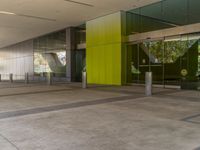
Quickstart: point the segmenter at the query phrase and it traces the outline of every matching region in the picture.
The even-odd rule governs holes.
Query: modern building
[[[200,0],[0,0],[0,150],[200,150]]]
[[[80,82],[82,71],[86,70],[88,84],[118,85],[135,84],[145,84],[145,72],[152,72],[153,76],[153,84],[164,86],[175,86],[187,89],[200,90],[200,13],[199,8],[200,4],[200,0],[177,0],[147,1],[141,0],[140,5],[130,6],[131,2],[124,2],[125,4],[120,7],[120,2],[117,10],[107,11],[104,13],[95,13],[95,7],[93,4],[74,1],[67,1],[65,2],[80,7],[80,13],[84,12],[88,15],[87,20],[80,19],[84,14],[77,13],[77,16],[70,16],[71,18],[77,17],[79,21],[74,21],[73,25],[69,25],[65,27],[57,27],[56,30],[51,25],[56,20],[48,18],[16,13],[4,10],[0,11],[0,15],[8,17],[16,16],[19,20],[16,20],[16,27],[19,23],[20,19],[25,19],[27,30],[29,30],[28,26],[34,26],[30,20],[33,19],[39,20],[38,24],[42,24],[44,20],[50,23],[49,27],[43,24],[42,29],[51,33],[41,35],[37,29],[37,34],[30,34],[35,37],[28,36],[22,32],[17,33],[24,35],[18,39],[14,34],[13,39],[8,42],[3,40],[4,34],[0,39],[0,71],[2,80],[8,80],[10,74],[14,74],[14,80],[24,80],[25,74],[29,72],[30,80],[35,81],[43,81],[49,72],[52,72],[54,81],[71,82]],[[94,15],[88,13],[87,9],[93,9]],[[33,30],[28,32],[34,33]],[[12,32],[12,24],[10,29]]]

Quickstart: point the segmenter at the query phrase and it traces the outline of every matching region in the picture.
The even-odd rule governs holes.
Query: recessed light
[[[44,17],[34,16],[22,14],[17,14],[17,16],[25,17],[30,18],[38,19],[41,20],[52,21],[56,21],[56,19],[46,18]]]
[[[90,7],[94,7],[94,5],[90,4],[77,1],[71,0],[64,0],[64,1],[73,3],[86,6]]]
[[[44,17],[34,16],[22,14],[18,14],[11,12],[4,11],[0,11],[0,14],[7,15],[12,15],[24,17],[28,18],[32,18],[37,19],[49,21],[57,21],[55,19],[45,18]]]
[[[15,13],[4,11],[0,11],[0,14],[13,15],[17,15]]]

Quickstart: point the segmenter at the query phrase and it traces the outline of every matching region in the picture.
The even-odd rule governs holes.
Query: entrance
[[[135,43],[128,46],[128,64],[131,66],[128,66],[129,71],[130,71],[128,79],[131,83],[135,83],[144,84],[145,80],[145,72],[149,72],[149,71],[153,73],[153,85],[163,85],[164,87],[169,86],[179,86],[183,87],[186,83],[190,83],[192,87],[185,86],[189,88],[193,87],[198,89],[199,84],[200,68],[200,51],[199,40],[200,34],[190,34],[192,35],[176,36],[170,37],[166,37],[162,39],[151,40],[147,40]]]

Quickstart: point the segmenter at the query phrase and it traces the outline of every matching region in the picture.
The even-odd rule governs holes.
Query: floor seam
[[[20,150],[19,147],[18,147],[12,142],[10,140],[0,133],[0,136],[5,140],[17,150]]]
[[[58,90],[53,90],[39,91],[31,92],[17,93],[2,95],[0,95],[0,97],[6,97],[13,96],[26,95],[40,94],[44,93],[55,92],[69,91],[72,91],[72,89],[60,89]]]
[[[143,97],[144,96],[133,96],[127,95],[129,96],[123,96],[111,98],[100,99],[88,101],[82,101],[74,103],[64,104],[57,105],[45,107],[40,107],[24,110],[20,110],[8,112],[4,112],[0,113],[0,121],[1,119],[12,118],[22,116],[30,115],[34,114],[38,114],[47,112],[51,112],[61,110],[76,108],[84,107],[89,106],[104,104],[109,103],[123,101],[131,99],[135,99]]]
[[[169,98],[179,100],[183,100],[193,102],[200,102],[199,98],[191,97],[177,96],[172,95],[168,95],[162,94],[164,95],[158,94],[156,95],[152,95],[153,97],[162,98],[160,97],[164,98],[162,97],[167,98]]]
[[[193,115],[186,117],[180,120],[182,121],[196,124],[200,124],[199,122],[195,121],[192,120],[198,117],[200,117],[200,114],[196,114],[194,115]]]

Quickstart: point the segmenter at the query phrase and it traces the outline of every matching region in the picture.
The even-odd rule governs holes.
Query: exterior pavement
[[[0,85],[0,150],[198,150],[200,147],[200,91],[185,91],[174,89],[154,88],[154,95],[150,97],[144,96],[144,86],[126,86],[122,87],[102,86],[91,86],[87,89],[81,89],[79,84],[60,84],[51,86],[35,84],[25,85],[21,83],[14,83],[10,85],[4,83]]]

